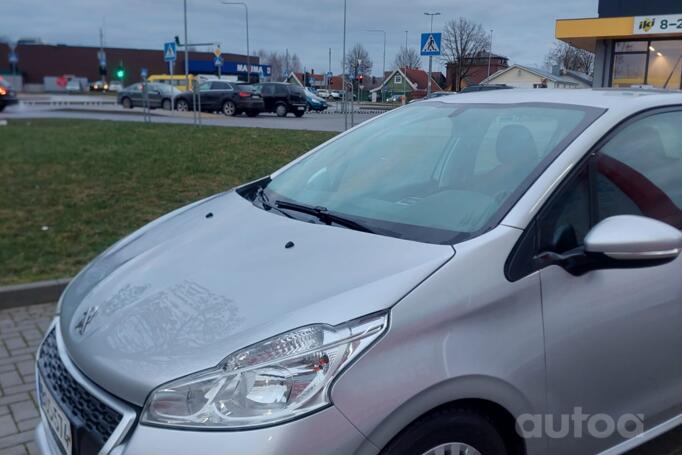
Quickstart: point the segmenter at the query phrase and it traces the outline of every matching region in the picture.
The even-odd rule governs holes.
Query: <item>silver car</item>
[[[451,454],[555,454],[622,453],[682,423],[682,233],[682,95],[640,91],[506,90],[429,100],[389,112],[340,135],[269,176],[170,213],[111,246],[80,273],[63,294],[56,317],[41,346],[37,361],[38,394],[43,417],[36,436],[43,454]]]

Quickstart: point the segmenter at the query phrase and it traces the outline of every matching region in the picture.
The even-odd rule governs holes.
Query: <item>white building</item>
[[[484,80],[481,84],[505,84],[512,87],[519,88],[587,88],[592,86],[591,78],[587,75],[571,71],[557,71],[551,72],[541,69],[514,64],[493,74]]]

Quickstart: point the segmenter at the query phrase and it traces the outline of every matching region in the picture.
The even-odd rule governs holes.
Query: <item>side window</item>
[[[628,125],[615,135],[598,153],[596,172],[597,214],[600,220],[616,215],[628,214],[641,215],[660,220],[676,227],[682,230],[682,111],[655,114],[636,121]]]
[[[285,97],[289,95],[288,90],[286,86],[282,85],[279,85],[275,86],[275,95],[278,96],[283,96]]]
[[[225,82],[212,82],[211,87],[212,90],[232,90],[232,89],[231,85]]]
[[[267,84],[262,86],[261,93],[264,96],[270,96],[274,95],[274,86],[272,85]]]

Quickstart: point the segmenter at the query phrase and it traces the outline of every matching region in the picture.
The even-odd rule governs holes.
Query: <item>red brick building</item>
[[[461,88],[473,85],[480,84],[484,79],[500,70],[509,68],[508,59],[509,58],[495,54],[490,55],[490,68],[488,73],[488,64],[489,60],[487,52],[484,52],[475,57],[471,57],[467,59],[466,65],[471,65],[463,79],[461,84]],[[458,63],[446,63],[446,76],[445,89],[451,91],[456,91],[457,81],[457,71]]]

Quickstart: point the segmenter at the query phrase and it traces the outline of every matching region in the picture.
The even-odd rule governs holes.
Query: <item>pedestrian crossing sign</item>
[[[441,56],[441,33],[422,33],[421,36],[420,54],[423,56]]]
[[[176,59],[176,43],[174,42],[168,42],[164,44],[164,60],[167,62],[174,62]]]

